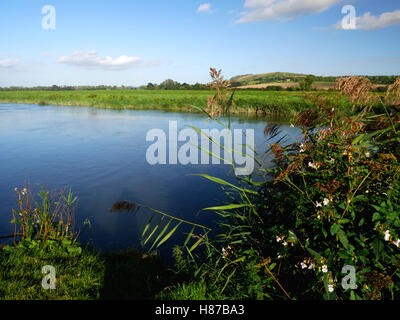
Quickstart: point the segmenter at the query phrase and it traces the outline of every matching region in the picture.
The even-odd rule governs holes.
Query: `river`
[[[41,106],[26,104],[0,104],[0,235],[13,233],[12,210],[17,204],[17,196],[13,188],[29,185],[36,194],[41,186],[56,191],[64,188],[71,189],[79,198],[75,214],[75,229],[81,229],[83,221],[88,219],[92,227],[81,234],[82,241],[93,240],[95,247],[105,250],[113,250],[140,245],[140,235],[150,216],[150,210],[143,210],[136,213],[123,212],[117,213],[110,212],[110,208],[118,201],[129,201],[144,204],[172,215],[214,228],[217,217],[215,213],[202,211],[202,208],[218,205],[224,200],[224,194],[218,185],[201,177],[192,174],[204,173],[234,182],[231,166],[222,164],[192,164],[171,164],[167,156],[167,164],[151,164],[146,156],[150,146],[155,142],[145,140],[151,130],[157,129],[166,133],[167,152],[169,150],[171,125],[177,125],[177,134],[190,125],[203,129],[223,129],[220,125],[212,121],[208,121],[204,115],[192,113],[175,113],[159,111],[113,110],[84,107],[58,106]],[[268,144],[264,138],[264,127],[273,120],[236,117],[232,119],[232,128],[254,130],[255,149],[261,154],[266,150]],[[291,127],[287,121],[275,121],[292,138],[299,134],[299,129]],[[163,250],[168,250],[182,239],[180,235],[166,242]],[[177,142],[178,150],[185,142]]]

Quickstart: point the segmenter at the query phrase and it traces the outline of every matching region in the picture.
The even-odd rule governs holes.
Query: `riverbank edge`
[[[54,102],[46,102],[45,104],[41,104],[40,101],[34,100],[0,100],[0,104],[12,103],[19,104],[34,104],[38,106],[64,106],[85,107],[102,109],[111,110],[149,110],[160,111],[173,112],[196,113],[200,114],[202,112],[194,106],[188,105],[184,107],[167,107],[155,105],[149,106],[125,105],[122,107],[116,107],[108,105],[97,104],[95,105],[91,104],[67,102],[60,103]],[[231,115],[242,116],[248,116],[264,118],[269,117],[286,115],[284,116],[293,116],[298,113],[298,110],[276,110],[273,112],[268,111],[265,109],[250,108],[238,107],[236,106],[230,110]]]
[[[131,248],[123,250],[103,251],[87,246],[82,246],[82,251],[73,254],[60,247],[49,249],[40,249],[27,240],[12,246],[6,246],[0,249],[0,300],[130,300],[157,299],[157,295],[178,281],[174,272],[165,265],[158,255],[149,255],[136,248]],[[52,266],[54,269],[55,285],[53,289],[44,287],[43,281]]]

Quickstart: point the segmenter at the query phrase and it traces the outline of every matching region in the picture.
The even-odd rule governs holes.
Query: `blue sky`
[[[184,0],[115,0],[111,1],[101,0],[1,0],[0,8],[0,86],[71,85],[115,85],[138,86],[149,82],[158,83],[170,78],[183,83],[209,82],[209,67],[221,68],[226,78],[241,74],[274,72],[278,71],[306,73],[321,75],[350,75],[354,74],[383,75],[400,74],[400,2],[396,0],[205,0],[198,1]],[[344,30],[338,27],[343,17],[342,10],[343,5],[353,5],[356,11],[357,30]],[[56,9],[55,30],[47,30],[42,28],[42,7],[49,4]]]

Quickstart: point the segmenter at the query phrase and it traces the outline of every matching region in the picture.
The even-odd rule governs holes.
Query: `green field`
[[[0,92],[0,102],[7,103],[22,103],[44,105],[84,106],[114,109],[149,109],[192,112],[197,110],[191,106],[206,107],[208,97],[214,95],[213,91],[201,90],[91,90],[78,90],[76,91],[4,91]],[[235,92],[234,101],[235,104],[231,110],[235,114],[272,114],[293,115],[300,111],[314,107],[313,103],[305,100],[306,95],[337,95],[337,93],[297,92],[270,92],[253,90],[239,90]],[[348,103],[345,98],[340,98],[337,106],[348,110]]]

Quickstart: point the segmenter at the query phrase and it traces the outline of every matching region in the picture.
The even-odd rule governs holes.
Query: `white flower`
[[[368,159],[370,156],[370,152],[366,152],[366,154],[365,154]]]
[[[307,264],[306,264],[303,262],[301,262],[301,268],[303,269],[307,268]]]
[[[278,236],[276,236],[276,240],[278,243],[281,242],[282,239]]]
[[[312,270],[310,269],[314,269],[315,265],[314,263],[311,263],[308,268],[308,269]]]
[[[315,163],[310,162],[309,161],[308,166],[316,170],[321,166],[319,164],[315,164]]]
[[[322,272],[324,273],[328,272],[328,268],[327,265],[323,265],[322,268]]]
[[[287,242],[285,240],[282,244],[283,246],[287,246]]]
[[[322,207],[322,204],[317,201],[316,203],[316,207]]]
[[[385,241],[389,241],[390,237],[390,231],[388,230],[386,230],[384,234],[385,234],[385,239],[384,237]]]
[[[222,254],[225,259],[228,255],[228,253],[226,249],[224,248],[222,248]]]
[[[308,166],[314,169],[317,169],[317,165],[311,162],[310,163],[309,161]]]
[[[330,200],[326,198],[323,200],[324,207],[325,206],[327,206],[329,204]]]
[[[294,124],[291,124],[290,127],[293,128],[294,128]]]
[[[334,288],[332,284],[328,285],[328,290],[329,292],[333,292],[334,290]]]
[[[302,144],[300,144],[300,151],[298,152],[303,153],[305,150],[305,146],[302,142]]]
[[[280,259],[282,258],[282,256],[278,254],[277,258],[278,256],[278,259]]]
[[[398,248],[400,244],[400,240],[397,240],[392,243],[397,246]]]

